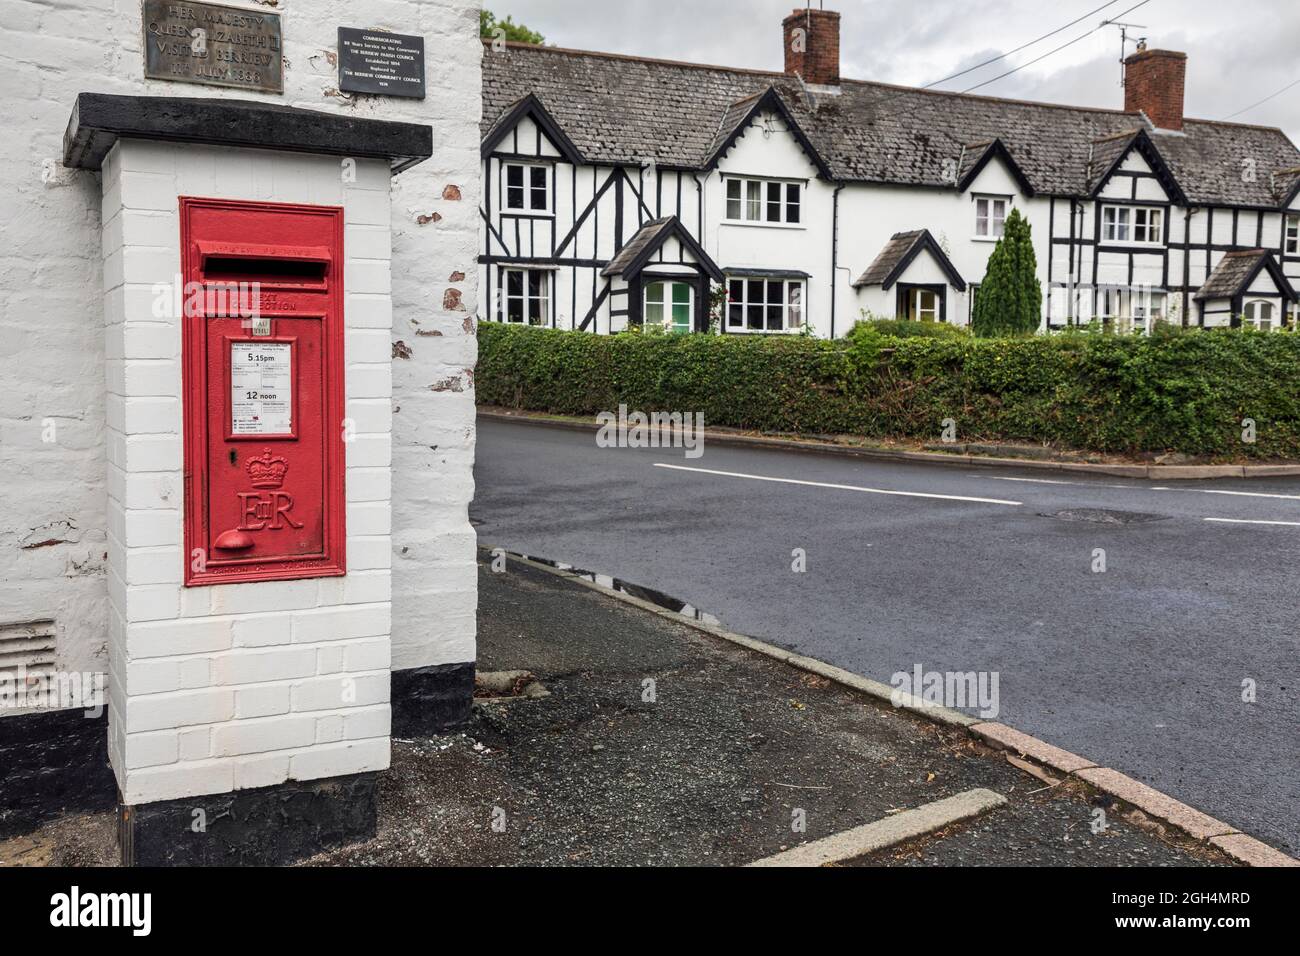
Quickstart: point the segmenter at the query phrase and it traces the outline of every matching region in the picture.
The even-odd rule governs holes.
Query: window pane
[[[662,302],[647,302],[646,306],[644,319],[646,324],[653,325],[662,325],[664,318],[664,308]]]
[[[762,331],[764,326],[764,307],[760,305],[754,305],[752,304],[746,307],[746,320],[747,328],[753,330]]]
[[[747,192],[747,200],[746,219],[752,221],[762,221],[762,183],[755,181],[746,182]]]
[[[691,288],[687,283],[672,283],[672,300],[675,305],[689,305],[691,298]]]
[[[791,329],[797,329],[802,328],[802,305],[803,287],[801,283],[791,282],[788,288],[788,298],[789,308],[787,326]]]
[[[743,300],[744,290],[744,283],[740,280],[732,279],[729,284],[729,299],[734,304],[738,304]]]
[[[766,219],[770,222],[780,222],[782,218],[782,188],[780,183],[772,182],[767,184],[767,196]]]
[[[771,305],[767,307],[767,331],[781,331],[783,327],[784,309],[782,305]]]
[[[728,328],[738,329],[743,327],[744,306],[737,301],[733,301],[733,303],[728,306],[727,323]]]
[[[689,332],[691,325],[691,310],[688,304],[674,304],[672,308],[672,323],[675,331]]]
[[[547,190],[543,189],[531,189],[531,209],[536,210],[546,210],[548,207]]]
[[[545,273],[534,271],[528,272],[528,289],[530,297],[535,297],[543,293]]]
[[[664,302],[664,284],[661,282],[656,282],[646,286],[645,299],[648,308],[651,303],[655,303],[661,306]]]
[[[519,270],[508,270],[505,275],[506,279],[506,287],[507,295],[514,296],[521,296],[523,292],[523,272]]]
[[[740,220],[742,217],[742,204],[740,198],[728,199],[726,217],[730,220]]]
[[[509,187],[506,192],[506,205],[508,209],[520,209],[524,208],[524,204],[525,190],[521,187]]]
[[[511,187],[522,187],[524,183],[524,171],[522,166],[514,165],[508,165],[506,169],[507,185]]]
[[[740,200],[742,195],[742,181],[738,179],[729,179],[727,182],[727,195],[729,199]]]
[[[767,281],[767,293],[766,302],[771,303],[780,304],[784,302],[784,281]]]
[[[976,231],[977,236],[988,236],[990,233],[990,224],[989,219],[985,216],[977,216]]]
[[[764,295],[765,283],[761,280],[750,280],[746,283],[747,289],[747,304],[762,304],[765,300]]]
[[[801,188],[799,184],[787,184],[786,189],[786,199],[787,203],[786,212],[786,221],[789,223],[797,223],[801,222]]]
[[[530,185],[534,188],[540,188],[545,189],[548,183],[547,169],[544,167],[530,167]]]

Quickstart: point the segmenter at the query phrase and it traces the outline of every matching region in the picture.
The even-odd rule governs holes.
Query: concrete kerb
[[[1156,481],[1204,480],[1230,478],[1300,477],[1300,465],[1134,465],[1055,461],[1015,458],[1001,458],[959,453],[899,451],[834,444],[822,441],[742,435],[706,429],[703,441],[721,446],[760,448],[842,457],[966,467],[1013,468],[1064,473],[1077,473]],[[595,423],[533,413],[515,413],[481,407],[476,414],[485,420],[528,424],[574,431],[596,432],[601,426]]]
[[[506,551],[510,560],[574,583],[663,618],[829,680],[936,723],[959,728],[984,743],[1080,781],[1128,805],[1247,866],[1300,867],[1296,859],[1138,781],[1000,723],[984,720],[898,692],[895,688],[835,666],[744,635],[679,615],[645,600],[598,584],[573,573]],[[480,544],[480,550],[491,554],[496,549]]]

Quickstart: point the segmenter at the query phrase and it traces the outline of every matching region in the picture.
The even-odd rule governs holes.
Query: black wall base
[[[107,757],[107,711],[92,719],[81,709],[40,712],[13,716],[0,716],[0,839],[27,833],[43,823],[65,814],[111,810],[115,805],[117,785]]]
[[[392,736],[412,738],[434,736],[445,733],[468,722],[473,702],[475,663],[466,663],[393,671],[391,677]]]
[[[284,785],[132,806],[118,805],[119,842],[124,866],[273,866],[294,862],[331,848],[372,838],[376,830],[378,773],[369,773]]]

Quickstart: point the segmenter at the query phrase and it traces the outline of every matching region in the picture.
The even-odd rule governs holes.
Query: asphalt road
[[[568,563],[663,591],[718,617],[725,626],[881,680],[912,670],[997,673],[999,720],[1148,783],[1294,855],[1300,852],[1300,622],[1300,479],[1169,484],[1035,472],[860,461],[811,454],[708,446],[702,458],[688,460],[681,450],[600,449],[593,434],[482,420],[479,429],[476,498],[470,510],[482,544]],[[806,573],[792,572],[794,549],[806,551]],[[1093,511],[1105,511],[1124,524],[1099,523]],[[1105,572],[1095,573],[1097,548],[1105,551]],[[1255,702],[1242,701],[1245,681],[1254,686]]]

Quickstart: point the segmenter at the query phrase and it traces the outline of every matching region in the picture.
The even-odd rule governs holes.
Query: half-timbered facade
[[[778,74],[513,44],[485,48],[481,273],[483,319],[610,333],[648,323],[679,331],[840,336],[865,315],[967,323],[990,255],[1010,211],[1018,207],[1031,223],[1044,293],[1043,326],[1054,328],[1100,319],[1122,327],[1147,327],[1152,320],[1207,326],[1252,323],[1275,329],[1294,316],[1300,277],[1300,150],[1278,129],[1187,119],[1182,116],[1183,54],[1141,49],[1128,59],[1125,109],[1066,107],[852,81],[838,76],[839,13],[798,9],[783,21],[787,71]],[[1251,261],[1250,280],[1227,296],[1217,294],[1244,270],[1221,274],[1226,256]]]

